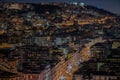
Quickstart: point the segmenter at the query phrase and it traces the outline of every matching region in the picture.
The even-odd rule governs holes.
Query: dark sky
[[[5,1],[15,1],[19,2],[17,1],[22,2],[26,2],[33,3],[46,2],[75,2],[73,1],[79,2],[83,2],[88,5],[92,5],[97,7],[102,8],[111,12],[115,13],[120,14],[120,0],[2,0]]]

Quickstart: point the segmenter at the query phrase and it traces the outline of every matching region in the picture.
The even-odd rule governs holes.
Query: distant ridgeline
[[[93,11],[98,12],[102,14],[108,14],[112,16],[116,14],[114,14],[106,10],[99,8],[96,7],[91,5],[87,5],[86,8],[91,10],[95,10]]]

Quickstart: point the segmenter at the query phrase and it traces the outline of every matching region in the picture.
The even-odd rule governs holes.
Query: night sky
[[[0,0],[1,1],[10,1],[19,2],[23,2],[27,3],[25,2],[29,3],[33,3],[46,2],[75,2],[73,1],[78,2],[83,2],[88,5],[92,5],[97,7],[100,8],[107,10],[114,13],[120,14],[120,0]]]

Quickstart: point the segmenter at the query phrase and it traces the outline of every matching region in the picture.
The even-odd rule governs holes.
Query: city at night
[[[120,8],[120,0],[0,0],[0,80],[120,80]]]

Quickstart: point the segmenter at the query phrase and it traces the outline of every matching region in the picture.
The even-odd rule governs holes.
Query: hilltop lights
[[[76,2],[74,2],[71,4],[78,5],[78,3]]]
[[[85,4],[81,2],[81,3],[78,4],[82,7],[84,7]]]
[[[76,2],[72,2],[73,5],[78,5],[82,7],[84,7],[85,4],[82,2],[80,3]]]

